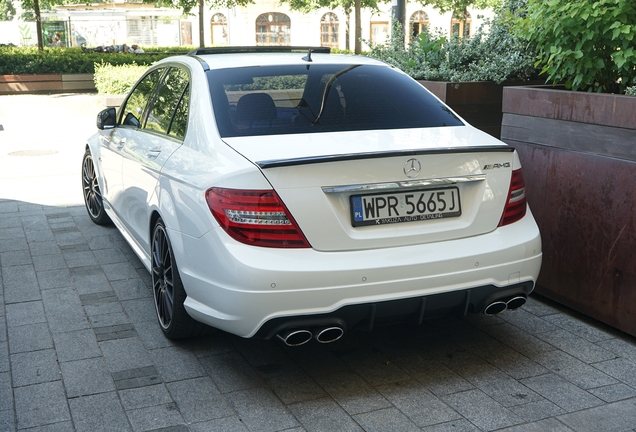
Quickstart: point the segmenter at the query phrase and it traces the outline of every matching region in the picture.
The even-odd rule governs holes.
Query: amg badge
[[[506,162],[502,163],[488,164],[484,165],[483,170],[497,169],[500,168],[510,168],[511,166],[510,162]]]

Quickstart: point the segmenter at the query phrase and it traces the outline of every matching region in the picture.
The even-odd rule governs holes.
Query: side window
[[[173,120],[169,130],[169,135],[182,139],[184,139],[188,121],[189,105],[189,84],[184,90],[183,94],[175,112]]]
[[[135,87],[127,101],[125,106],[122,111],[123,112],[121,120],[120,119],[122,125],[133,126],[138,128],[142,126],[143,114],[149,99],[154,92],[161,77],[166,69],[162,68],[153,71],[150,73]]]
[[[187,123],[187,103],[189,98],[184,97],[188,91],[189,76],[185,70],[173,67],[169,70],[160,87],[155,97],[146,122],[145,129],[167,134],[181,138],[184,136]],[[174,126],[170,127],[174,120]]]

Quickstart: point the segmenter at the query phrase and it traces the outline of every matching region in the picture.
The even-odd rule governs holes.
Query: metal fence
[[[83,44],[87,46],[111,45],[125,43],[129,45],[137,44],[143,47],[154,46],[169,46],[192,45],[192,27],[190,21],[170,18],[140,16],[133,18],[128,17],[124,20],[86,20],[71,18],[66,22],[67,36],[66,46],[79,46]]]
[[[136,44],[142,47],[192,45],[192,23],[187,20],[171,17],[143,16],[129,16],[119,19],[107,16],[102,19],[92,17],[88,18],[78,17],[61,18],[57,17],[45,18],[42,23],[44,42],[45,46],[71,47],[85,45],[89,47],[113,45],[125,43],[129,45]],[[4,26],[0,26],[2,35],[0,43],[12,43],[16,45],[37,45],[37,38],[35,30],[35,23],[28,23],[8,23]]]

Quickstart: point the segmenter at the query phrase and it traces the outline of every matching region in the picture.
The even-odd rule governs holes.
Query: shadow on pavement
[[[462,318],[447,317],[424,322],[422,326],[398,325],[367,332],[351,332],[332,344],[311,343],[293,349],[277,341],[247,340],[218,331],[201,338],[172,342],[163,337],[156,321],[148,273],[115,228],[93,225],[82,206],[47,206],[12,200],[0,200],[0,260],[3,307],[0,319],[0,430],[14,430],[51,425],[61,430],[151,430],[170,426],[174,430],[378,430],[491,430],[537,422],[535,426],[574,425],[584,416],[606,416],[604,409],[623,412],[622,423],[636,425],[636,345],[632,339],[545,300],[533,296],[523,309],[491,317],[472,315]]]

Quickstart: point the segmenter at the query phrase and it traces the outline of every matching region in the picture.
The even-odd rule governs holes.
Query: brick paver
[[[99,105],[97,97],[88,95],[0,97],[0,224],[0,431],[28,430],[91,431],[447,431],[636,431],[636,340],[539,297],[532,296],[525,308],[491,317],[473,315],[432,320],[419,327],[404,325],[367,332],[350,332],[339,342],[288,348],[277,341],[247,340],[217,331],[205,337],[173,343],[163,337],[155,320],[148,273],[115,228],[92,225],[81,203],[79,172],[84,138],[90,134]],[[12,156],[17,149],[57,151],[39,156]],[[49,112],[59,112],[59,122],[50,121]]]

